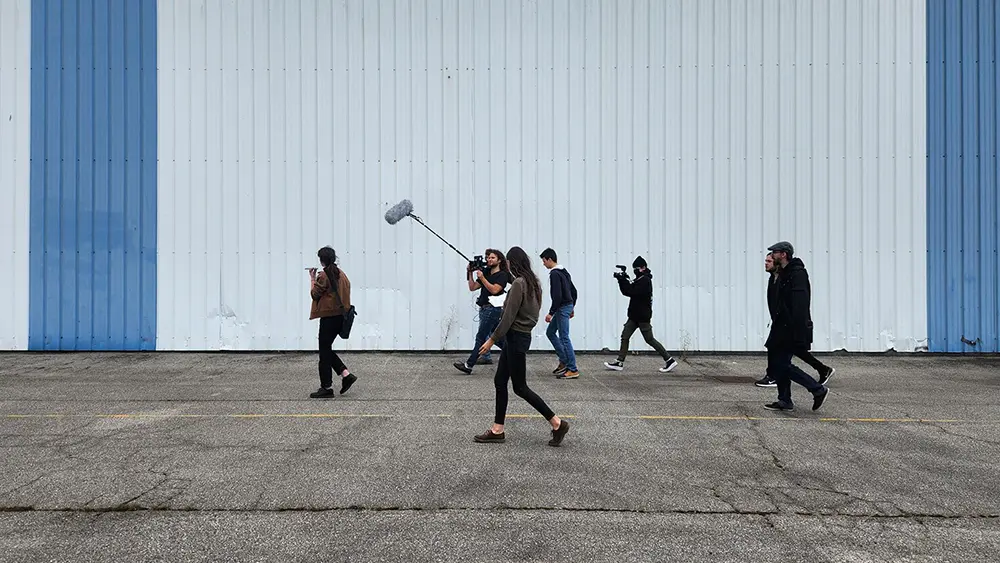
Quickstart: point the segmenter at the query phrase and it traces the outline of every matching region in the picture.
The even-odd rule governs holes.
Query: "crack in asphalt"
[[[403,506],[365,506],[355,505],[336,507],[317,507],[311,506],[270,508],[211,508],[148,506],[132,504],[127,501],[111,507],[77,508],[70,507],[58,508],[38,508],[31,506],[18,506],[0,507],[0,513],[79,513],[83,514],[135,512],[182,513],[273,513],[296,512],[314,513],[337,512],[411,512],[432,513],[455,512],[570,512],[652,515],[737,515],[766,517],[791,515],[807,517],[836,517],[856,519],[895,520],[924,519],[960,520],[966,519],[985,520],[1000,519],[1000,513],[978,513],[956,514],[917,512],[903,512],[895,515],[877,514],[834,513],[799,510],[786,511],[778,510],[744,510],[646,509],[534,506],[456,507],[443,506],[435,507]]]
[[[951,437],[962,438],[969,440],[975,443],[993,446],[1000,446],[1000,441],[996,441],[987,439],[958,433],[949,430],[940,424],[932,423],[928,423],[929,426]]]

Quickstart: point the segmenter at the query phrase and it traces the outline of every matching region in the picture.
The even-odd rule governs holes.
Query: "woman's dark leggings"
[[[347,368],[340,358],[332,348],[335,339],[342,327],[343,319],[342,314],[331,317],[321,317],[319,325],[319,374],[321,387],[328,390],[332,385],[333,373],[341,374]]]
[[[512,330],[506,334],[506,344],[502,349],[495,377],[496,399],[496,409],[495,424],[504,424],[507,409],[508,399],[507,381],[511,380],[514,392],[529,403],[547,420],[551,420],[555,415],[542,399],[529,388],[526,383],[526,354],[530,346],[531,340],[531,334]]]

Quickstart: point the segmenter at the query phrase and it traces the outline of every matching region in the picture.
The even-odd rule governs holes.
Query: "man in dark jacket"
[[[808,274],[802,260],[793,256],[792,244],[782,241],[769,248],[778,270],[774,299],[769,299],[769,307],[773,319],[767,342],[769,368],[777,382],[778,400],[764,406],[771,410],[793,410],[791,395],[791,381],[796,382],[806,388],[814,397],[813,410],[817,410],[825,400],[828,391],[826,387],[792,364],[792,358],[798,351],[809,350],[813,340],[813,325],[810,312],[811,289]]]
[[[765,258],[765,271],[769,274],[768,285],[766,294],[771,323],[775,320],[777,313],[777,294],[778,266],[775,262],[771,253],[768,253]],[[795,349],[795,356],[801,359],[815,369],[820,376],[820,383],[825,386],[835,372],[834,368],[826,365],[804,348]],[[765,375],[754,384],[759,387],[777,387],[777,382],[772,373],[772,369],[768,365]]]
[[[630,340],[636,329],[640,330],[645,342],[660,354],[666,364],[660,368],[660,372],[668,372],[675,368],[677,363],[664,348],[654,337],[651,324],[653,287],[651,280],[652,275],[645,260],[639,255],[632,264],[636,278],[634,282],[630,281],[628,276],[623,272],[616,275],[621,293],[630,298],[626,321],[621,337],[621,345],[618,357],[615,362],[604,362],[606,369],[618,371],[623,370],[626,356],[628,352]]]
[[[570,321],[575,315],[575,307],[579,296],[570,274],[565,268],[558,264],[556,252],[551,248],[546,248],[540,255],[544,266],[550,271],[550,290],[552,303],[544,322],[549,323],[546,334],[558,356],[559,362],[553,374],[562,379],[579,378],[579,373],[575,353],[569,334]]]

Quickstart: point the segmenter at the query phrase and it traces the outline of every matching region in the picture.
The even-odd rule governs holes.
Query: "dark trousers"
[[[817,371],[821,375],[829,371],[829,367],[823,363],[809,351],[803,348],[799,348],[794,350],[793,351],[793,355],[803,361]],[[769,361],[766,371],[767,376],[773,379],[771,366]]]
[[[479,350],[482,346],[490,337],[495,330],[501,320],[503,309],[498,307],[489,306],[481,307],[479,314],[479,326],[475,342],[475,346],[465,364],[471,368],[476,365],[480,357]],[[491,352],[487,351],[483,358],[491,359]],[[502,347],[502,343],[494,343],[496,344]]]
[[[542,399],[529,388],[526,383],[526,354],[531,344],[531,334],[512,330],[507,333],[505,339],[506,343],[502,350],[494,381],[496,390],[496,401],[495,424],[504,424],[508,401],[508,393],[507,386],[508,380],[512,381],[514,393],[524,399],[533,407],[547,420],[551,420],[555,415]]]
[[[640,330],[642,336],[647,344],[648,344],[666,361],[671,357],[659,341],[656,340],[653,334],[651,323],[647,322],[637,322],[629,318],[623,328],[621,336],[621,345],[617,360],[624,362],[628,353],[630,340],[636,330]]]
[[[795,354],[793,349],[787,348],[768,349],[768,363],[777,385],[778,395],[778,402],[789,406],[793,405],[791,395],[791,385],[793,381],[809,390],[814,395],[821,392],[825,387],[792,363],[792,358]]]
[[[319,325],[319,374],[321,387],[328,390],[332,385],[332,377],[334,372],[340,374],[347,369],[344,363],[332,348],[335,339],[342,328],[343,315],[328,317],[321,317]]]

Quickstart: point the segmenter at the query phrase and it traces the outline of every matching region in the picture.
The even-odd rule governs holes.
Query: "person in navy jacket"
[[[544,265],[550,272],[550,282],[551,306],[545,320],[549,325],[546,333],[556,352],[560,363],[552,373],[558,377],[564,379],[580,377],[576,361],[575,352],[569,334],[569,327],[570,319],[574,317],[578,294],[570,273],[557,262],[557,253],[551,248],[547,248],[539,255]]]

